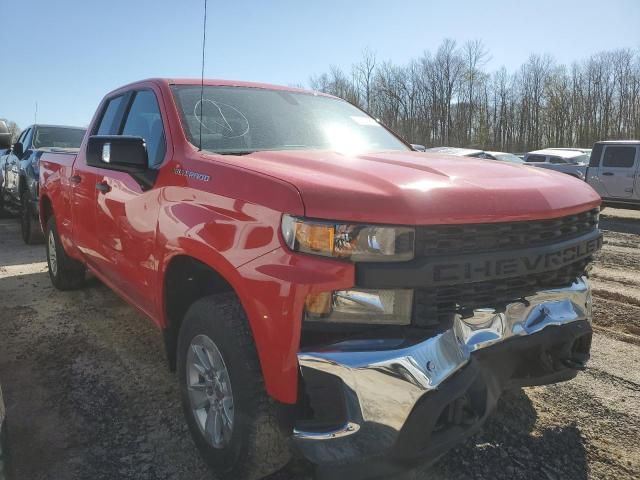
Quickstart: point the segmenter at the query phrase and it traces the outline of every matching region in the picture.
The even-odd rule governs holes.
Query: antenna
[[[202,149],[202,141],[203,105],[204,76],[205,57],[206,37],[207,8],[207,0],[204,0],[204,10],[203,33],[202,55],[201,76],[201,84],[200,107],[199,136],[199,151],[203,150]]]
[[[37,124],[38,105],[38,103],[36,100],[35,105],[34,122],[34,124]]]

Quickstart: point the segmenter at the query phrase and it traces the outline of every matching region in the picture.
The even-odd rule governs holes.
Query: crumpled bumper
[[[341,419],[331,427],[295,428],[294,439],[301,452],[310,460],[319,464],[367,463],[368,467],[379,468],[373,459],[380,457],[399,463],[408,462],[423,463],[436,458],[477,430],[493,409],[504,388],[552,383],[573,378],[588,360],[591,341],[591,294],[586,278],[579,278],[570,287],[545,290],[508,305],[499,313],[491,309],[476,310],[469,319],[456,316],[450,329],[426,340],[409,345],[398,339],[353,340],[311,351],[299,351],[298,358],[305,387],[316,407],[340,412]]]

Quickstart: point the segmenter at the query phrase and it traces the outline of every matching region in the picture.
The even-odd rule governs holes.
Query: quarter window
[[[607,146],[605,150],[602,167],[632,168],[635,162],[636,148],[631,146]]]
[[[150,89],[136,92],[121,135],[126,135],[142,137],[146,142],[150,168],[159,166],[164,158],[166,149],[164,132],[159,107],[155,95]]]

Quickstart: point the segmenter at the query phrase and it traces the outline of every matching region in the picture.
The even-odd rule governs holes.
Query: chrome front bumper
[[[564,355],[574,347],[570,344],[579,336],[589,335],[586,358],[590,344],[590,326],[592,314],[590,289],[586,279],[581,277],[571,287],[545,290],[506,306],[501,313],[488,309],[476,310],[469,319],[456,316],[449,330],[416,344],[407,345],[400,339],[349,341],[325,347],[318,351],[300,351],[298,358],[303,378],[312,373],[340,378],[346,413],[344,424],[335,429],[314,431],[298,429],[294,430],[294,440],[304,455],[312,461],[321,464],[340,462],[386,453],[395,446],[407,425],[416,419],[410,417],[419,403],[424,405],[426,399],[449,395],[444,393],[446,386],[462,376],[462,370],[470,370],[470,364],[480,358],[490,358],[507,347],[508,353],[500,353],[500,360],[488,360],[474,377],[482,378],[482,384],[496,401],[509,379],[515,375],[515,366],[508,372],[494,377],[492,371],[503,370],[503,363],[522,361],[525,352],[517,344],[524,341],[527,349],[544,359],[546,346],[554,341],[559,330],[541,332],[552,325],[565,330],[581,323],[584,327],[570,337]],[[581,364],[570,358],[562,358],[563,366],[553,367],[544,374],[566,367],[571,373],[560,378],[539,375],[520,384],[536,384],[572,378]],[[483,419],[491,408],[487,407],[478,415]],[[559,353],[550,353],[548,361],[552,363]],[[535,371],[539,362],[526,360]],[[435,403],[442,405],[448,402],[441,399]],[[441,411],[433,411],[432,415],[439,416]]]

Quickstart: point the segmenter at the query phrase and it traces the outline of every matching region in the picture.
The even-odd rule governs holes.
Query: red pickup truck
[[[99,107],[77,154],[45,153],[40,162],[40,219],[45,232],[50,278],[62,290],[80,287],[88,270],[156,323],[164,334],[169,365],[177,370],[186,419],[202,456],[222,479],[259,478],[282,467],[294,453],[301,454],[329,475],[380,476],[435,459],[480,427],[505,389],[572,379],[589,359],[591,336],[591,297],[586,275],[593,256],[602,245],[598,224],[600,197],[587,185],[558,173],[498,162],[419,153],[370,116],[339,98],[297,89],[239,82],[154,79],[128,85],[108,94]]]

